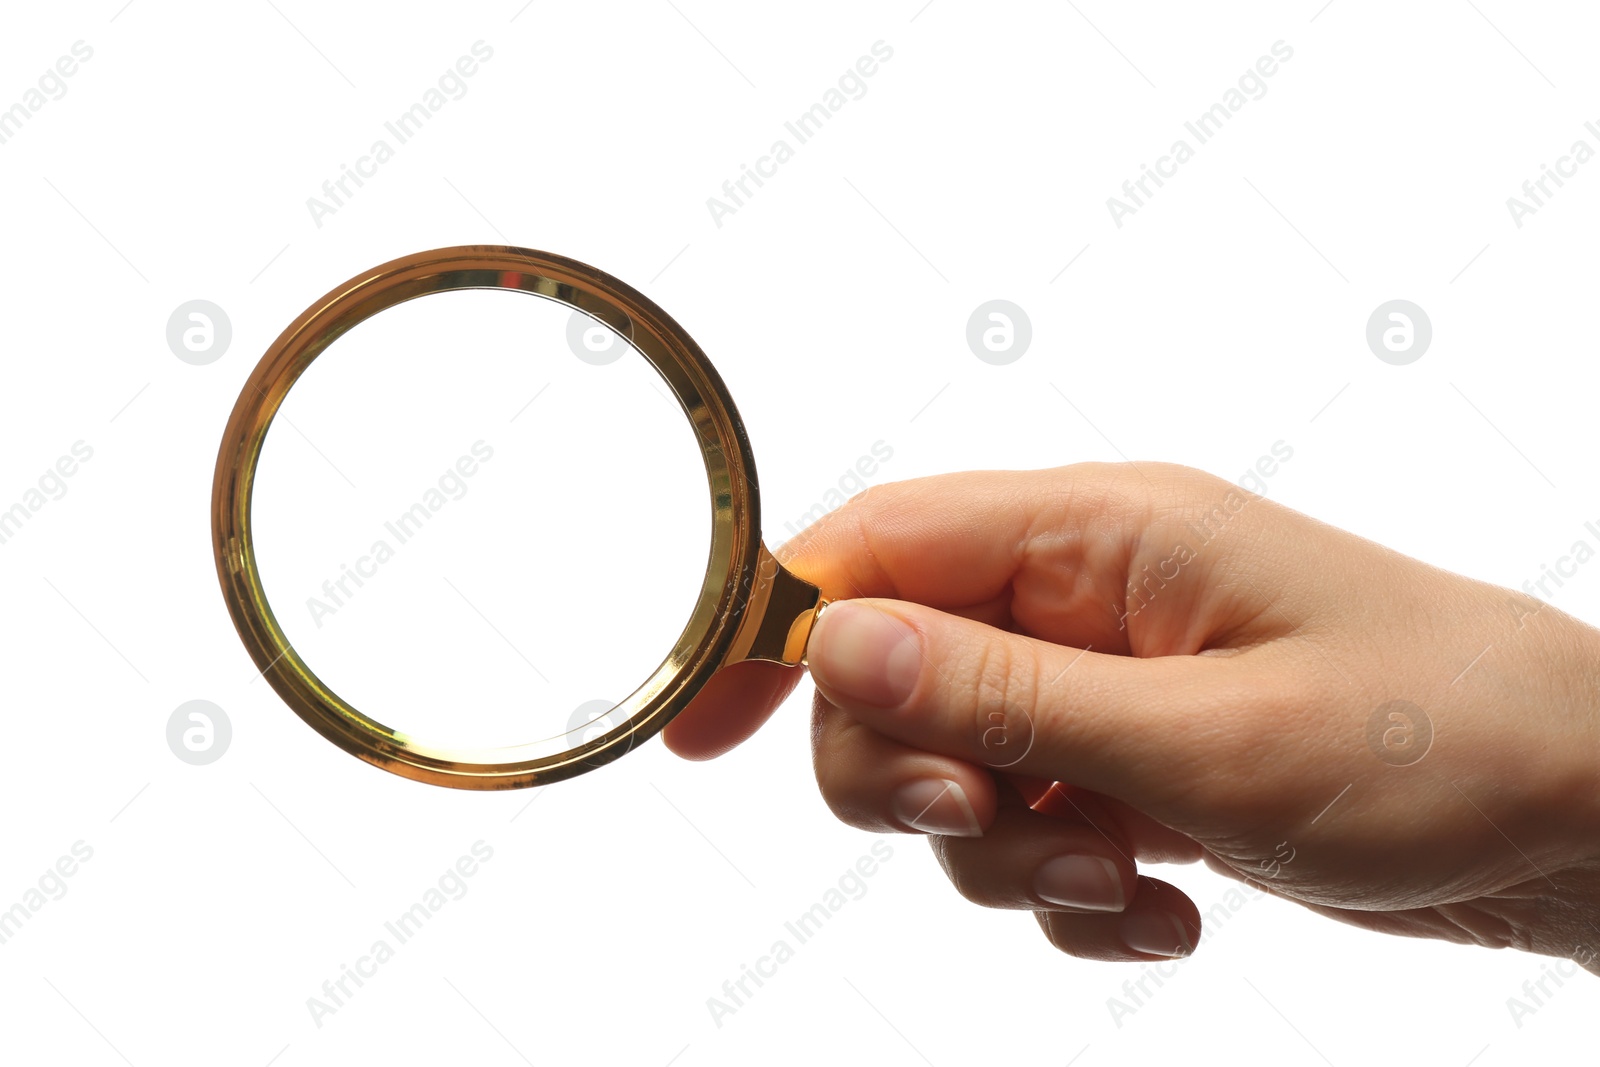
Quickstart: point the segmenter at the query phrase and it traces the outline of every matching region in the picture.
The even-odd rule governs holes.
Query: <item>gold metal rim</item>
[[[515,247],[461,246],[413,254],[378,266],[337,287],[302,313],[269,347],[240,393],[219,448],[212,495],[213,544],[218,575],[232,619],[252,659],[285,703],[324,737],[367,763],[409,778],[438,785],[482,790],[528,787],[568,778],[609,762],[660,731],[723,664],[747,657],[801,663],[811,623],[822,603],[815,588],[782,570],[760,542],[758,483],[747,435],[724,383],[693,339],[658,306],[630,286],[591,266],[553,254]],[[380,723],[347,703],[322,682],[289,643],[267,600],[257,567],[251,525],[252,486],[266,433],[289,390],[317,356],[348,329],[391,306],[428,294],[461,289],[502,289],[526,292],[571,306],[607,324],[641,351],[672,390],[692,423],[705,463],[713,515],[711,548],[704,581],[692,614],[670,654],[644,684],[617,706],[623,721],[611,730],[559,754],[534,755],[534,745],[489,749],[449,749],[432,746]]]

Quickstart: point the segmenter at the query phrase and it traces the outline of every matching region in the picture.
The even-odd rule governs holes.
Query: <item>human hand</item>
[[[1568,956],[1600,974],[1600,800],[1596,712],[1600,633],[1531,597],[1441,571],[1188,468],[1155,464],[1084,465],[1029,472],[970,472],[883,485],[858,496],[779,551],[785,565],[832,598],[810,637],[816,775],[825,800],[842,821],[870,831],[925,832],[956,889],[980,905],[1032,910],[1056,947],[1087,959],[1141,960],[1188,954],[1200,941],[1200,913],[1177,887],[1137,873],[1136,863],[1195,861],[1325,915],[1377,931]],[[721,755],[752,734],[792,690],[802,670],[745,662],[722,671],[664,733],[669,748],[690,759]]]

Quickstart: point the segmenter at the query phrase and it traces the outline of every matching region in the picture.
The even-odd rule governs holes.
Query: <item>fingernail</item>
[[[1194,947],[1187,931],[1176,916],[1167,912],[1140,911],[1127,916],[1122,922],[1120,930],[1122,938],[1126,945],[1135,952],[1174,958],[1187,956],[1192,953]]]
[[[1114,864],[1106,858],[1083,855],[1062,855],[1046,861],[1037,871],[1034,881],[1035,894],[1048,903],[1094,911],[1119,912],[1126,906],[1124,892]]]
[[[915,632],[904,622],[877,608],[842,600],[828,605],[818,620],[807,656],[814,679],[826,689],[844,698],[879,707],[893,707],[909,698],[920,673],[921,654]]]
[[[981,836],[982,831],[974,811],[964,791],[959,784],[951,780],[930,778],[916,780],[900,786],[892,795],[891,806],[895,818],[908,827],[928,834],[969,837]]]

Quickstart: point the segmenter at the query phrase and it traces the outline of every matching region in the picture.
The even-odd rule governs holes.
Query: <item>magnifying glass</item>
[[[413,254],[378,266],[339,286],[305,310],[270,346],[243,387],[223,434],[213,482],[212,531],[217,574],[235,627],[261,673],[290,708],[326,738],[354,756],[394,774],[437,785],[478,790],[524,788],[569,778],[608,763],[657,733],[688,704],[718,670],[744,659],[803,665],[810,630],[826,603],[817,588],[784,569],[761,541],[758,480],[748,437],[727,388],[701,349],[677,322],[641,293],[598,269],[564,257],[517,247],[461,246]],[[587,723],[504,747],[452,747],[430,743],[380,721],[377,709],[358,709],[323,682],[294,648],[268,601],[257,556],[252,507],[263,444],[290,391],[319,355],[361,322],[415,298],[463,290],[501,290],[539,297],[583,313],[631,344],[666,385],[688,419],[704,468],[711,515],[708,564],[687,624],[656,670],[604,717],[612,724],[599,733]]]

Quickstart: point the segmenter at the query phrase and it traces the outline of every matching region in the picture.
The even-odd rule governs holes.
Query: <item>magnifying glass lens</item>
[[[320,353],[290,389],[266,434],[253,487],[252,520],[261,583],[284,635],[315,676],[361,714],[442,751],[520,748],[519,759],[537,759],[573,750],[623,724],[615,707],[653,676],[683,635],[706,579],[714,512],[701,448],[682,404],[639,350],[610,325],[558,301],[511,289],[458,289],[406,300],[357,323]]]

